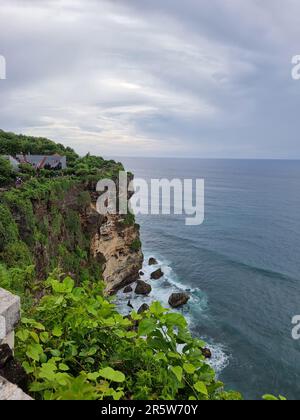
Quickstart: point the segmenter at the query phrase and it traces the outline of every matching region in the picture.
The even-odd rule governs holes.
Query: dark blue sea
[[[238,390],[248,399],[259,399],[265,393],[281,394],[291,399],[300,399],[300,342],[292,339],[292,316],[300,314],[300,161],[234,160],[223,160],[122,158],[124,165],[137,176],[149,180],[153,178],[205,178],[205,220],[202,225],[189,227],[185,225],[183,216],[139,216],[145,256],[155,256],[166,275],[161,281],[153,282],[153,294],[145,301],[159,299],[166,305],[170,294],[174,290],[191,290],[191,302],[183,310],[195,335],[206,339],[213,351],[212,363],[228,389]],[[133,303],[137,308],[144,299],[132,296]],[[144,264],[145,278],[149,277],[151,269]]]

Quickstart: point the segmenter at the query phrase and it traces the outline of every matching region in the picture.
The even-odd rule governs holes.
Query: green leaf
[[[196,367],[193,365],[189,363],[185,363],[183,366],[183,370],[184,369],[186,373],[191,374],[192,374],[196,371]]]
[[[59,370],[64,371],[69,371],[69,367],[65,364],[64,363],[60,363],[59,366]]]
[[[187,326],[187,322],[185,318],[180,314],[176,313],[170,313],[165,316],[165,322],[168,327],[179,327],[184,328]]]
[[[263,396],[263,399],[267,401],[278,401],[278,398],[270,394],[267,394]]]
[[[173,372],[176,377],[178,381],[179,382],[181,383],[183,375],[183,371],[181,367],[179,366],[174,366],[176,367],[171,367],[171,371]]]
[[[87,378],[92,381],[95,381],[99,378],[100,374],[96,372],[94,373],[88,373]]]
[[[33,360],[39,363],[40,357],[43,353],[43,348],[38,344],[32,344],[34,345],[29,345],[26,352],[27,357],[28,357]]]
[[[103,378],[114,382],[121,383],[125,381],[125,376],[122,372],[118,371],[115,370],[109,367],[105,367],[107,368],[102,369],[99,371],[99,375]]]
[[[24,342],[28,339],[29,335],[29,331],[24,329],[21,330],[20,330],[16,333],[16,337],[22,341]]]
[[[60,357],[61,353],[59,350],[55,349],[51,350],[50,353],[51,353],[53,357]]]
[[[157,325],[157,321],[153,319],[149,318],[150,319],[146,318],[140,322],[138,332],[140,336],[146,336],[150,334],[156,329]]]
[[[194,384],[194,386],[195,390],[201,394],[206,395],[204,396],[208,396],[208,391],[206,386],[203,382],[199,381],[198,382]]]
[[[150,307],[150,312],[153,314],[158,317],[166,312],[166,309],[159,303],[161,302],[153,302]]]
[[[41,333],[40,334],[40,340],[43,342],[41,343],[46,343],[49,339],[49,334],[47,332],[43,332]]]
[[[31,333],[30,331],[30,335],[36,343],[39,343],[40,342],[39,337],[33,330]]]
[[[58,326],[55,326],[52,332],[53,336],[58,337],[58,338],[62,336],[62,328]]]
[[[31,367],[29,363],[25,361],[25,362],[22,363],[22,366],[25,370],[28,375],[34,372],[34,368],[32,366]]]

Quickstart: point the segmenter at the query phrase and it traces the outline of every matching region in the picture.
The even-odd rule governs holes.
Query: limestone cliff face
[[[106,293],[111,294],[123,287],[137,280],[139,276],[139,272],[142,267],[143,261],[143,255],[140,248],[133,245],[140,243],[139,228],[137,225],[126,225],[121,215],[109,215],[103,219],[101,224],[91,239],[91,253],[93,257],[99,260],[103,259],[103,276],[106,286]]]

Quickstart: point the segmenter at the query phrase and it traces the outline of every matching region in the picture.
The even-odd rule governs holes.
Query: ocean
[[[187,290],[192,294],[188,305],[181,310],[188,320],[193,334],[206,340],[213,352],[212,364],[221,380],[226,384],[226,388],[240,391],[246,399],[260,399],[265,393],[280,394],[292,399],[300,399],[300,342],[292,339],[292,318],[300,312],[300,161],[167,159],[149,158],[122,158],[125,167],[138,177],[148,180],[152,178],[192,178],[203,178],[205,182],[205,222],[198,226],[185,226],[184,216],[137,216],[141,231],[145,261],[151,256],[157,259],[165,275],[160,281],[152,281],[153,291],[149,298],[130,296],[136,309],[144,302],[160,300],[165,306],[172,291]],[[128,297],[119,292],[117,303],[125,312]],[[144,264],[145,279],[149,279],[152,268]]]

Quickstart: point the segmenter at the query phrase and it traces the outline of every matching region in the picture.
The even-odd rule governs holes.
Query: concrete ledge
[[[20,319],[20,298],[11,294],[5,290],[0,288],[0,344],[5,340],[11,336],[13,332],[15,327],[18,323]]]
[[[32,400],[32,398],[27,395],[19,388],[17,386],[10,383],[0,376],[0,401],[7,400]]]

